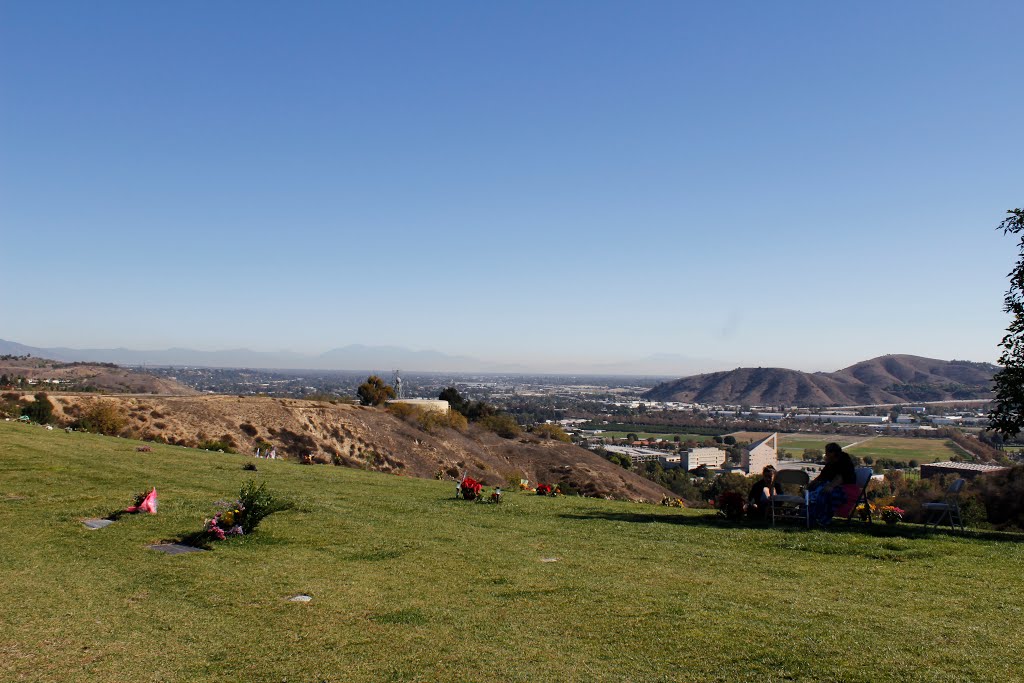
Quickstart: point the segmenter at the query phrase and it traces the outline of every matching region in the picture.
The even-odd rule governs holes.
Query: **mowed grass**
[[[861,457],[870,456],[876,459],[887,458],[897,461],[908,462],[913,458],[921,463],[948,461],[951,457],[963,453],[948,440],[940,439],[906,438],[895,437],[879,437],[864,442],[849,449],[850,453]]]
[[[806,449],[814,449],[823,451],[827,443],[835,442],[844,448],[851,444],[871,438],[865,436],[843,435],[827,435],[792,433],[779,435],[779,447],[799,456]]]
[[[1024,671],[1021,619],[1024,615],[1023,547],[1018,537],[994,534],[960,537],[881,525],[819,531],[730,525],[705,512],[585,499],[512,495],[500,506],[456,502],[451,484],[330,467],[259,461],[257,474],[240,469],[250,458],[159,446],[150,453],[135,453],[136,442],[0,422],[0,577],[0,681],[541,681],[1013,681]],[[211,552],[167,557],[144,545],[198,530],[215,500],[231,498],[251,475],[298,502],[298,508],[271,516],[253,536],[217,545]],[[148,484],[159,487],[160,514],[127,517],[104,530],[87,531],[79,520],[115,511]],[[312,603],[287,603],[296,593],[310,593]]]
[[[686,433],[646,432],[639,431],[635,432],[607,431],[596,436],[615,439],[622,439],[626,438],[628,434],[635,434],[638,439],[652,440],[661,439],[669,441],[674,441],[674,437],[678,435],[683,443],[688,440],[699,442],[712,439],[712,436]]]

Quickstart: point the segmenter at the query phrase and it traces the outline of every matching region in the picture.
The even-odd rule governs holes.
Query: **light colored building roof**
[[[921,467],[933,467],[952,470],[982,472],[992,472],[1009,469],[1005,466],[968,462],[962,462],[944,461],[946,462],[927,463],[923,463]]]

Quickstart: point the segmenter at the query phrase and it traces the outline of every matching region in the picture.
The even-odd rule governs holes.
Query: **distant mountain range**
[[[519,374],[530,373],[669,376],[724,366],[722,362],[673,354],[657,354],[638,359],[612,363],[580,363],[536,365],[497,363],[466,356],[451,355],[431,350],[416,350],[393,346],[369,346],[356,344],[330,350],[320,354],[304,354],[288,351],[264,352],[241,349],[206,351],[182,348],[144,351],[123,348],[107,349],[78,349],[63,347],[41,348],[0,339],[0,355],[29,355],[67,362],[97,362],[136,366],[144,365],[237,368],[368,371],[401,369],[405,371],[470,373],[474,372]]]
[[[809,373],[779,368],[740,368],[730,371],[690,376],[657,385],[644,395],[651,400],[743,405],[820,407],[950,400],[986,399],[992,397],[992,377],[999,367],[991,364],[966,361],[946,361],[907,355],[887,355],[858,363],[833,373]]]

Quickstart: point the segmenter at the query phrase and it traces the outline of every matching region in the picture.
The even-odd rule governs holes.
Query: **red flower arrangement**
[[[465,500],[474,500],[479,496],[482,489],[482,484],[479,482],[467,476],[460,482],[460,492]]]
[[[551,495],[552,489],[550,485],[544,484],[538,484],[536,489],[537,495],[546,496]]]
[[[715,504],[721,514],[731,520],[738,520],[742,519],[744,511],[744,500],[742,495],[733,491],[728,491],[720,494],[716,499]]]

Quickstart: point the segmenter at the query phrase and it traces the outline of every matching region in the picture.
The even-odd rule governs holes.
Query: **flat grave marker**
[[[114,520],[106,519],[92,518],[94,519],[87,519],[82,522],[85,527],[92,530],[102,529],[114,523]]]
[[[186,545],[174,543],[162,543],[160,544],[154,544],[146,546],[147,548],[170,555],[175,555],[206,551],[204,549]]]

